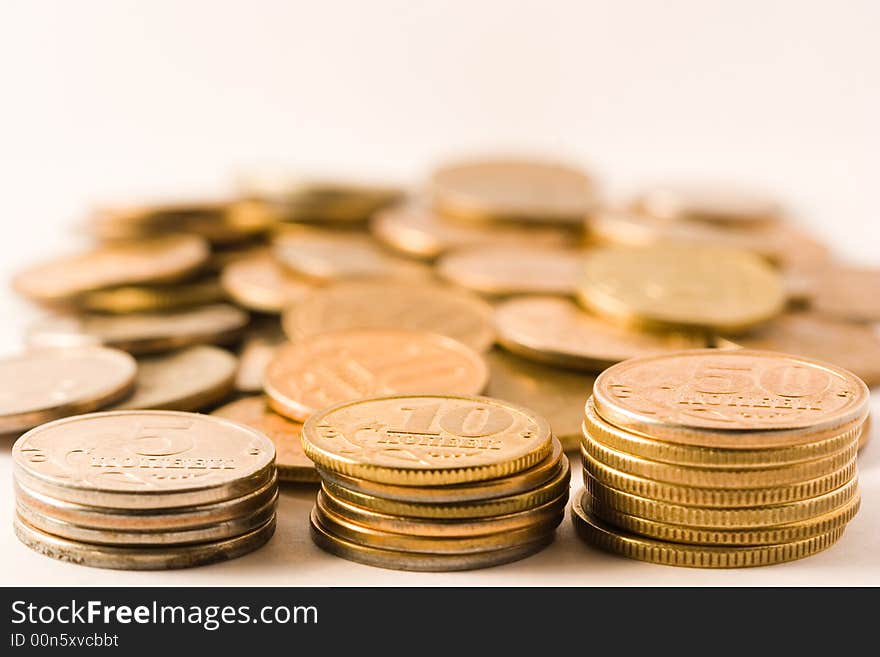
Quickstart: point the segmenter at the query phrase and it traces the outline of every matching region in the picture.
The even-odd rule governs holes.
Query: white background
[[[878,214],[878,154],[880,150],[880,3],[847,1],[617,1],[613,2],[353,0],[291,1],[3,1],[0,17],[0,278],[24,264],[77,245],[73,227],[93,202],[159,193],[211,193],[224,191],[237,173],[255,166],[283,164],[311,173],[336,173],[417,184],[433,164],[447,157],[491,152],[544,154],[573,160],[594,169],[618,196],[653,180],[693,176],[749,183],[776,193],[809,228],[849,259],[880,265]],[[880,584],[880,437],[862,457],[863,509],[836,548],[803,562],[746,571],[709,572],[658,567],[606,556],[578,543],[567,521],[553,547],[524,562],[476,573],[423,575],[363,568],[326,555],[311,546],[305,529],[311,494],[287,491],[281,503],[279,532],[268,547],[235,562],[182,572],[148,574],[91,570],[45,559],[19,546],[11,534],[12,494],[0,508],[0,583],[43,584],[359,584]],[[4,289],[0,294],[0,353],[16,351],[29,310]],[[8,456],[0,456],[0,481],[10,485]]]

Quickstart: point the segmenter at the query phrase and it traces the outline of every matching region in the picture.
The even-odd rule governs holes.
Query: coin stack
[[[602,372],[586,405],[582,448],[585,489],[573,504],[573,519],[578,532],[595,546],[636,559],[670,565],[719,568],[765,565],[810,556],[836,542],[859,509],[856,466],[857,443],[868,411],[869,391],[863,382],[846,370],[808,359],[767,351],[690,350],[673,354],[625,361]]]
[[[559,442],[552,437],[547,421],[524,408],[489,398],[432,395],[380,397],[340,404],[314,414],[303,428],[303,447],[319,468],[323,484],[311,517],[312,537],[321,548],[344,558],[375,566],[403,570],[447,571],[489,567],[523,558],[551,543],[568,499],[569,465]]]
[[[13,448],[16,505],[15,532],[20,540],[35,551],[65,561],[102,568],[151,570],[188,567],[234,558],[260,547],[274,534],[277,493],[273,445],[261,433],[224,420],[191,413],[167,411],[114,411],[75,416],[39,426],[18,439]]]

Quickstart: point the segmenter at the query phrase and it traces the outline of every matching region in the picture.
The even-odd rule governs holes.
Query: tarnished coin
[[[17,440],[12,449],[15,478],[30,489],[71,503],[134,509],[188,506],[223,501],[249,493],[274,477],[274,445],[262,433],[224,419],[198,414],[173,411],[116,411],[76,416],[45,424],[30,431]]]
[[[314,464],[304,453],[301,440],[302,424],[288,419],[274,412],[270,409],[264,396],[256,396],[237,400],[216,410],[213,414],[248,426],[261,432],[273,441],[276,451],[275,462],[279,479],[283,481],[298,482],[319,482],[320,478]]]
[[[207,278],[194,281],[157,285],[139,285],[123,286],[85,293],[76,299],[76,306],[88,311],[115,314],[146,313],[172,311],[184,308],[220,302],[227,298],[224,290],[216,279]]]
[[[782,215],[782,208],[776,200],[759,192],[727,184],[711,183],[671,183],[653,188],[642,193],[635,201],[636,207],[647,214],[666,219],[703,221],[724,224],[758,224],[779,220]]]
[[[741,332],[770,319],[781,312],[785,303],[785,294],[780,275],[757,256],[745,252],[705,247],[697,248],[668,244],[647,248],[606,248],[591,250],[586,256],[578,295],[581,302],[599,315],[628,325],[647,328],[667,328],[686,327]]]
[[[551,297],[534,296],[511,299],[501,303],[495,307],[495,322],[499,343],[507,349],[529,359],[563,367],[599,372],[613,364],[629,358],[666,353],[673,351],[707,346],[705,337],[695,333],[641,332],[610,324],[584,311],[568,300]]]
[[[28,328],[27,342],[30,347],[74,347],[99,344],[115,347],[134,354],[156,353],[196,344],[228,344],[238,339],[249,320],[248,314],[233,306],[224,304],[216,304],[207,306],[173,312],[112,316],[89,314],[77,316],[51,316],[37,321]]]
[[[819,270],[813,281],[812,307],[818,312],[848,320],[866,322],[880,322],[880,268],[863,268],[832,266]]]
[[[232,354],[217,347],[201,345],[165,354],[139,358],[135,390],[132,395],[108,410],[167,410],[196,411],[220,402],[232,392],[238,362]]]
[[[61,417],[88,412],[107,406],[129,394],[134,386],[137,366],[133,358],[122,351],[96,347],[74,350],[38,350],[17,356],[0,359],[0,434],[18,432]]]
[[[301,299],[313,290],[313,285],[290,273],[280,266],[269,253],[235,262],[225,267],[220,278],[223,288],[235,302],[251,310],[267,313],[279,313],[285,308]]]
[[[728,447],[737,449],[784,447],[817,442],[861,424],[868,412],[869,393],[865,384],[852,373],[827,363],[781,353],[749,350],[692,350],[622,362],[604,371],[595,381],[593,397],[598,414],[611,423],[632,432],[665,441],[709,447]]]
[[[571,249],[554,249],[520,246],[482,246],[451,251],[437,262],[437,273],[447,281],[482,294],[500,296],[519,294],[545,294],[574,295],[582,275],[584,252]]]
[[[31,300],[49,303],[66,302],[81,294],[108,287],[133,284],[166,282],[178,279],[192,272],[207,261],[209,254],[208,245],[200,237],[189,235],[177,235],[133,242],[100,246],[86,252],[59,258],[30,268],[17,274],[13,280],[13,287],[20,293]]]
[[[479,352],[486,351],[494,342],[493,315],[492,307],[484,301],[466,292],[437,285],[365,281],[341,283],[315,292],[285,312],[283,318],[284,331],[292,341],[296,341],[306,337],[334,330],[377,328],[395,328],[427,331],[451,337]]]
[[[480,394],[488,382],[488,369],[481,356],[462,344],[448,337],[419,331],[383,329],[356,329],[313,336],[281,347],[266,369],[264,387],[273,409],[287,417],[303,421],[318,409],[349,400],[380,395],[426,392],[442,394]]]
[[[718,346],[776,351],[814,358],[832,363],[857,375],[869,386],[880,384],[880,333],[872,327],[843,321],[808,313],[792,313],[780,317],[748,334],[720,340]]]
[[[431,180],[431,188],[434,205],[443,214],[467,220],[502,220],[559,223],[581,223],[587,213],[596,207],[598,200],[596,184],[590,177],[576,168],[567,165],[547,162],[507,159],[457,163],[435,170]]]
[[[547,457],[552,447],[550,427],[545,419],[522,407],[491,398],[436,395],[399,395],[348,402],[315,413],[303,427],[303,442],[306,453],[319,466],[345,475],[383,483],[411,486],[431,486],[481,481],[512,475],[535,465]]]
[[[263,380],[266,368],[274,356],[278,348],[287,341],[277,319],[260,323],[255,327],[249,329],[239,353],[239,364],[234,387],[240,392],[249,393],[261,393],[263,389]]]

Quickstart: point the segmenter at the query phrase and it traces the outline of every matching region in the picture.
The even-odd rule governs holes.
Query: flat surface
[[[853,261],[880,266],[880,224],[877,220],[880,80],[880,4],[866,0],[848,2],[779,0],[726,3],[697,0],[546,3],[540,0],[467,2],[390,0],[274,1],[157,0],[150,2],[36,0],[0,6],[0,79],[4,80],[0,135],[0,177],[4,188],[0,232],[0,282],[25,264],[74,248],[81,240],[74,229],[92,202],[164,193],[222,192],[238,173],[255,165],[284,164],[312,173],[343,172],[359,178],[418,183],[438,161],[481,153],[539,153],[588,164],[616,195],[671,178],[700,177],[751,185],[776,193],[806,227]],[[53,585],[197,584],[408,585],[795,585],[880,584],[880,423],[875,422],[873,442],[861,457],[863,508],[836,547],[803,561],[752,570],[704,571],[648,565],[604,554],[581,543],[567,519],[552,546],[528,560],[488,570],[454,574],[401,573],[355,565],[315,549],[306,529],[314,491],[284,488],[277,534],[264,549],[236,561],[185,571],[146,573],[95,570],[54,561],[25,549],[13,538],[9,439],[0,451],[0,484],[7,492],[0,504],[0,584]],[[0,293],[0,354],[17,351],[26,320],[35,314],[4,289]]]

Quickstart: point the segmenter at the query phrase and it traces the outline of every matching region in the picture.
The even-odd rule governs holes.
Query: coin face
[[[266,368],[278,349],[286,340],[276,319],[274,322],[266,322],[253,329],[249,329],[239,355],[239,364],[234,385],[239,392],[252,393],[263,392],[263,379]]]
[[[780,313],[785,303],[785,294],[781,278],[777,272],[756,256],[744,252],[704,247],[698,248],[667,244],[648,248],[606,248],[590,251],[586,257],[578,296],[583,304],[600,315],[628,325],[650,328],[690,327],[735,332],[743,331],[770,319]]]
[[[321,480],[313,463],[304,453],[301,441],[302,424],[288,419],[272,411],[263,396],[254,396],[235,401],[216,410],[213,414],[248,426],[261,432],[273,441],[276,451],[276,466],[280,480],[295,482],[316,482]]]
[[[511,159],[460,163],[449,165],[435,171],[431,181],[432,194],[435,206],[443,214],[470,220],[500,219],[535,222],[580,223],[597,204],[597,188],[592,179],[576,168],[555,163]]]
[[[115,406],[111,410],[142,410],[155,409],[193,411],[212,405],[226,397],[232,390],[237,367],[237,359],[227,351],[213,346],[199,345],[166,354],[143,357],[138,360],[138,370],[134,394]]]
[[[489,398],[431,395],[406,396],[400,395],[347,402],[315,413],[303,428],[303,442],[306,452],[318,465],[348,475],[385,483],[409,485],[443,485],[503,477],[526,469],[546,458],[552,448],[550,426],[545,419],[522,407]]]
[[[645,213],[662,218],[681,220],[695,220],[726,224],[758,224],[779,219],[782,214],[782,209],[776,201],[768,196],[759,192],[726,184],[712,183],[671,183],[648,190],[637,199],[635,205]]]
[[[233,300],[245,307],[258,312],[279,313],[286,307],[298,301],[312,291],[313,285],[286,271],[268,253],[259,256],[234,262],[224,268],[221,278],[222,286]]]
[[[814,280],[812,306],[817,312],[852,321],[871,322],[880,322],[880,268],[862,268],[834,266],[821,270]]]
[[[582,310],[569,300],[536,296],[516,298],[500,303],[495,310],[495,320],[498,340],[504,347],[529,359],[554,365],[597,372],[625,359],[706,346],[706,340],[699,335],[682,333],[655,333],[635,331],[608,323]]]
[[[198,237],[189,235],[176,235],[128,243],[104,245],[83,253],[59,258],[33,267],[14,276],[13,285],[18,292],[32,300],[49,303],[67,301],[83,293],[103,288],[122,285],[168,281],[179,278],[195,270],[207,260],[209,253],[207,243]]]
[[[478,247],[453,251],[440,259],[437,266],[439,275],[450,282],[483,294],[491,295],[534,294],[550,294],[569,295],[574,294],[582,274],[583,262],[583,253],[576,250],[516,246],[512,247]]]
[[[382,329],[358,329],[313,336],[281,347],[266,369],[264,387],[274,410],[292,419],[303,421],[315,411],[324,407],[356,398],[415,392],[426,392],[456,394],[478,394],[485,388],[488,377],[487,365],[479,355],[464,345],[445,336],[417,331]]]
[[[416,283],[397,283],[372,281],[342,283],[316,291],[285,312],[283,316],[284,331],[290,339],[296,341],[305,337],[335,330],[377,328],[396,328],[427,331],[451,337],[480,352],[485,351],[494,341],[492,309],[489,304],[465,292],[441,286]]]
[[[594,387],[595,408],[601,417],[624,429],[666,441],[704,446],[737,448],[786,446],[814,442],[862,422],[867,412],[869,393],[864,383],[850,372],[826,363],[781,353],[744,350],[693,350],[621,362],[600,374]]]
[[[13,459],[16,478],[30,488],[74,503],[141,509],[209,503],[232,498],[251,491],[273,475],[274,446],[262,433],[217,417],[172,411],[116,411],[70,417],[40,426],[23,435],[13,446]]]
[[[76,300],[77,306],[88,311],[117,314],[142,313],[170,311],[206,304],[221,302],[225,299],[224,290],[216,279],[207,278],[200,280],[172,284],[123,286],[85,293]]]
[[[165,313],[138,314],[115,316],[88,314],[77,316],[51,316],[38,321],[28,328],[27,341],[30,347],[66,347],[99,344],[115,347],[134,354],[157,353],[180,347],[205,343],[225,344],[237,340],[249,320],[248,314],[235,307],[225,304],[216,304],[187,310]]]
[[[17,356],[0,359],[0,434],[21,431],[63,416],[79,413],[84,413],[104,407],[129,394],[134,384],[137,367],[133,358],[124,352],[96,347],[77,350],[39,350]]]

